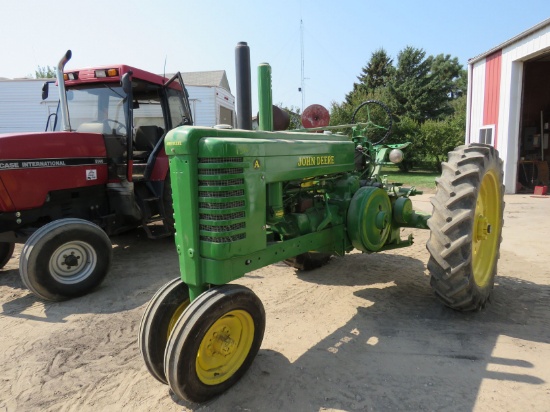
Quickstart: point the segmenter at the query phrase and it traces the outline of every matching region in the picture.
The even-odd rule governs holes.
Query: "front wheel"
[[[57,301],[84,295],[100,284],[109,270],[112,258],[112,246],[109,238],[101,228],[89,221],[73,218],[55,220],[43,226],[31,235],[23,247],[20,259],[20,274],[24,284],[38,297],[46,300]]]
[[[459,147],[450,153],[448,162],[444,163],[442,176],[436,180],[437,190],[435,197],[431,200],[433,207],[433,215],[428,221],[431,233],[427,248],[431,256],[428,263],[428,269],[431,275],[430,283],[436,294],[447,306],[460,311],[478,310],[484,307],[493,288],[500,248],[504,205],[503,196],[504,192],[502,162],[498,156],[498,152],[491,146],[479,144]]]
[[[160,288],[150,301],[144,313],[140,324],[139,333],[139,348],[147,368],[154,378],[167,385],[166,377],[164,371],[164,355],[168,339],[177,321],[190,302],[188,286],[178,277]]]
[[[265,328],[265,313],[261,300],[249,289],[239,285],[225,285],[210,289],[197,297],[187,308],[177,322],[168,340],[164,358],[165,374],[172,390],[179,398],[194,402],[203,402],[222,393],[233,385],[242,377],[253,361],[261,345]]]

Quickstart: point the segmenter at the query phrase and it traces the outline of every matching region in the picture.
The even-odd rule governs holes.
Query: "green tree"
[[[445,55],[441,54],[433,58],[431,66],[431,76],[437,81],[437,85],[441,92],[446,94],[449,99],[452,100],[466,93],[467,79],[466,72],[462,67],[458,61],[458,58],[451,58],[450,54]]]
[[[45,78],[56,78],[56,71],[53,67],[47,66],[37,66],[37,70],[35,72],[35,77],[36,79]]]
[[[447,153],[464,142],[464,128],[458,128],[452,117],[449,117],[443,120],[434,120],[430,119],[424,122],[420,127],[420,139],[419,143],[423,146],[426,156],[431,161],[434,168],[441,172],[441,163],[446,160]]]
[[[395,68],[392,60],[383,49],[376,50],[358,77],[359,83],[354,83],[353,88],[342,103],[333,102],[331,109],[331,125],[350,123],[355,108],[366,100],[379,100],[390,108],[394,122],[392,134],[386,143],[397,143],[412,142],[405,150],[406,163],[400,166],[406,170],[414,164],[440,168],[440,162],[445,159],[448,151],[463,142],[464,138],[466,107],[467,74],[456,58],[443,54],[428,57],[423,49],[408,46],[398,53]]]
[[[430,72],[432,57],[426,58],[425,51],[408,46],[398,54],[396,71],[389,83],[390,92],[393,98],[392,105],[395,113],[399,116],[407,116],[421,123],[427,119],[433,117],[432,110],[434,106],[433,97],[434,86],[430,78]]]
[[[350,104],[354,94],[363,93],[374,93],[377,89],[385,87],[394,70],[393,65],[393,61],[382,47],[381,48],[372,53],[371,57],[367,65],[363,67],[361,73],[358,77],[359,83],[354,83],[352,92],[349,93],[346,97],[346,101]]]

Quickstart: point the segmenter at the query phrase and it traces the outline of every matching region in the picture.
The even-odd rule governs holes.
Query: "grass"
[[[403,186],[414,186],[421,190],[430,191],[435,191],[435,179],[441,175],[436,172],[427,170],[415,169],[408,172],[403,172],[398,169],[398,167],[384,166],[381,172],[381,176],[388,175],[388,182],[396,182],[403,183]]]

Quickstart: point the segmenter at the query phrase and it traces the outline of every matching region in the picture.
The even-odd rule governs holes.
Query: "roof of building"
[[[497,46],[483,53],[468,60],[468,64],[472,64],[486,57],[499,50],[501,50],[510,45],[517,42],[522,39],[536,32],[541,29],[545,28],[550,25],[550,17],[540,23],[525,31],[512,38]]]
[[[185,72],[181,73],[185,85],[190,86],[210,86],[221,87],[225,89],[231,93],[229,84],[225,70],[218,70],[216,71]],[[166,77],[171,77],[171,75],[167,74]]]

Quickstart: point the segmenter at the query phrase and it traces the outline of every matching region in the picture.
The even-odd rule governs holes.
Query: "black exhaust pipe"
[[[235,48],[236,70],[237,118],[237,127],[246,130],[252,130],[252,109],[251,86],[250,52],[250,49],[246,42],[239,42]]]

